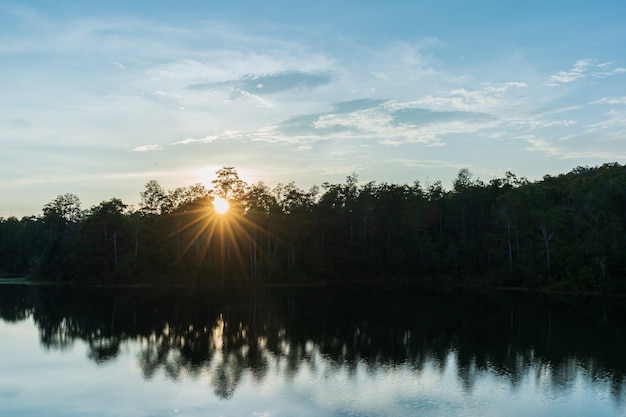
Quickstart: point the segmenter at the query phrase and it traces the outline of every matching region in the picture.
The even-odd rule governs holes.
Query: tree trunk
[[[117,242],[117,232],[114,232],[113,237],[113,242],[114,256],[114,260],[115,270],[117,273],[118,269],[118,261]]]
[[[551,271],[551,267],[550,244],[550,240],[551,242],[553,236],[552,233],[549,233],[545,225],[541,223],[540,228],[541,234],[543,241],[546,253],[546,260],[548,272],[549,275]]]

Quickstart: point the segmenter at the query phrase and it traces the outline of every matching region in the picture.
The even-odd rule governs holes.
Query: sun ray
[[[170,225],[170,233],[157,243],[162,244],[169,240],[174,243],[175,261],[187,265],[184,269],[192,273],[208,267],[207,271],[213,271],[220,275],[212,275],[213,279],[220,276],[223,283],[232,273],[240,277],[256,277],[257,260],[256,248],[269,230],[261,224],[260,220],[238,206],[230,206],[224,199],[225,205],[216,198],[194,202],[185,209],[167,215],[166,220]]]

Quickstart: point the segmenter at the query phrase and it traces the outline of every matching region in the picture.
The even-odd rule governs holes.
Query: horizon
[[[531,181],[568,172],[577,167],[626,162],[626,57],[624,53],[626,4],[611,5],[529,2],[518,4],[485,0],[470,5],[456,0],[438,2],[374,1],[319,2],[299,5],[281,1],[264,4],[246,0],[219,5],[193,0],[181,7],[168,1],[128,2],[114,0],[105,4],[92,1],[25,2],[14,1],[0,5],[0,78],[4,94],[0,98],[0,217],[37,215],[56,196],[68,193],[78,195],[84,209],[114,197],[136,207],[145,184],[154,178],[167,190],[201,183],[209,189],[218,169],[232,165],[249,185],[263,180],[269,187],[294,181],[301,188],[343,181],[355,172],[361,183],[440,183],[449,190],[459,170],[466,167],[475,178],[487,182],[510,171]]]
[[[423,182],[419,180],[415,180],[411,183],[403,182],[368,181],[368,182],[358,180],[358,172],[348,176],[342,181],[334,183],[317,183],[306,189],[302,187],[294,181],[294,185],[305,192],[311,191],[316,188],[318,194],[314,195],[316,199],[324,194],[324,184],[334,185],[343,184],[356,175],[357,180],[356,184],[360,189],[370,183],[374,185],[389,184],[394,185],[415,186],[419,187],[425,192],[430,185],[437,185],[442,187],[445,192],[454,192],[454,182],[458,177],[466,168],[461,168],[448,187],[439,180],[429,181]],[[502,176],[491,178],[505,180],[509,173],[514,175],[518,180],[526,181],[530,184],[538,183],[544,180],[548,177],[555,177],[577,173],[578,168],[597,169],[607,165],[618,164],[621,166],[626,166],[613,161],[591,167],[592,166],[583,166],[573,167],[570,171],[553,174],[546,174],[536,179],[530,179],[526,177],[517,175],[509,171]],[[215,193],[216,189],[214,184],[209,185],[201,184],[208,193],[207,196],[212,196],[214,206],[219,214],[225,214],[230,208],[229,202]],[[114,196],[102,200],[88,206],[84,205],[79,196],[71,192],[59,194],[46,203],[50,203],[59,198],[69,194],[78,197],[81,211],[86,212],[90,209],[113,199],[119,199]],[[145,191],[148,184],[145,184],[144,188],[136,194],[140,196],[135,204],[120,199],[131,213],[141,211],[140,203],[142,191]],[[486,181],[482,178],[476,176],[470,171],[468,171],[469,179],[472,183],[481,187],[490,187],[490,181]],[[272,184],[267,184],[262,181],[258,181],[255,183],[249,183],[242,179],[246,187],[250,187],[260,182],[269,187],[270,192],[274,195],[278,187],[287,185],[292,182]],[[32,213],[20,216],[13,215],[5,216],[0,215],[0,219],[16,218],[39,217],[43,214],[43,205],[39,213]],[[159,185],[163,188],[163,192],[167,195],[175,191],[174,189],[170,189],[164,188],[160,182],[156,180]],[[200,183],[182,185],[182,187],[191,187]],[[226,168],[233,168],[237,171],[236,167],[223,167]]]

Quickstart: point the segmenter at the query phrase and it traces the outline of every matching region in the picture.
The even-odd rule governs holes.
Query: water
[[[564,299],[509,293],[433,292],[404,289],[395,291],[337,289],[257,290],[227,296],[214,291],[129,289],[119,290],[1,285],[0,290],[0,416],[242,416],[259,417],[304,416],[626,416],[625,311],[622,300]]]

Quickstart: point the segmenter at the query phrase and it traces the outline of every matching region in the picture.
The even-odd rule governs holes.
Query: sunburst
[[[219,214],[224,214],[229,210],[230,206],[227,200],[223,198],[219,197],[215,197],[213,201],[213,205],[215,209],[215,211]]]
[[[181,239],[178,251],[177,261],[181,261],[184,256],[194,247],[198,249],[210,263],[217,262],[223,272],[225,267],[233,262],[235,269],[252,275],[251,269],[255,270],[256,248],[255,237],[256,231],[264,230],[260,225],[250,220],[244,213],[240,213],[236,206],[231,206],[228,201],[220,197],[215,196],[212,200],[203,203],[197,202],[182,212],[173,215],[179,225],[165,239]],[[245,248],[254,252],[248,255]]]

